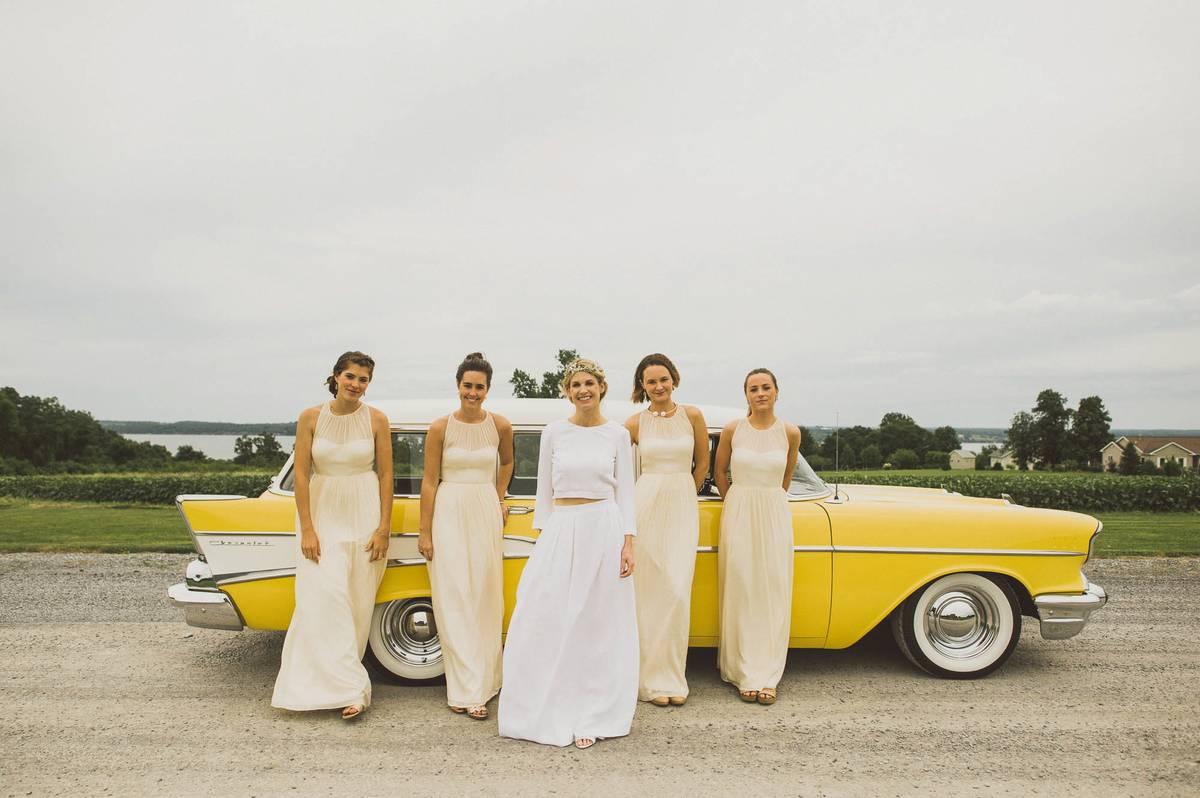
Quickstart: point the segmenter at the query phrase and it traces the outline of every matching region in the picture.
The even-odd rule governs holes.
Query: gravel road
[[[963,682],[936,680],[912,670],[880,629],[846,652],[793,651],[775,707],[744,706],[716,675],[712,650],[694,650],[688,660],[692,697],[682,709],[639,706],[632,736],[602,742],[587,753],[498,739],[494,718],[481,724],[446,711],[443,686],[376,685],[374,705],[359,723],[346,725],[332,713],[290,714],[268,707],[282,641],[279,633],[192,630],[165,601],[165,587],[180,579],[188,557],[174,555],[0,554],[0,678],[5,706],[0,716],[0,795],[581,795],[914,795],[1198,795],[1200,781],[1200,559],[1113,559],[1090,563],[1089,576],[1110,591],[1110,603],[1077,639],[1045,642],[1027,621],[1020,646],[1004,669],[984,680]]]

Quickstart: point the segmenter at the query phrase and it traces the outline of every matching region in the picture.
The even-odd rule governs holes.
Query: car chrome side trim
[[[994,549],[978,548],[890,547],[852,546],[835,546],[831,549],[836,553],[875,553],[898,554],[949,555],[1031,556],[1060,556],[1065,557],[1084,556],[1085,552],[1053,550]]]
[[[235,584],[244,582],[274,579],[294,576],[296,571],[295,567],[246,572],[238,572],[216,575],[215,579],[218,585]]]

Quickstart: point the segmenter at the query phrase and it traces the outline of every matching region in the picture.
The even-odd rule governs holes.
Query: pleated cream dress
[[[628,430],[613,422],[586,428],[561,420],[548,425],[542,433],[534,524],[541,532],[521,576],[504,651],[504,687],[500,697],[498,724],[500,736],[559,746],[569,745],[577,738],[610,738],[629,734],[637,703],[638,675],[638,641],[633,577],[620,578],[620,555],[626,533],[636,534],[632,451]],[[553,505],[554,497],[596,498],[596,502],[572,506]]]
[[[274,707],[292,710],[336,709],[354,704],[369,705],[372,684],[361,661],[367,644],[376,593],[386,566],[386,558],[371,562],[365,547],[380,521],[380,486],[374,467],[375,452],[370,408],[362,403],[355,412],[342,416],[334,415],[326,403],[318,416],[312,447],[313,474],[310,484],[310,512],[321,549],[318,564],[306,559],[300,550],[299,516],[296,520],[295,609],[286,636],[272,701]]]
[[[690,621],[690,602],[699,526],[697,494],[693,477],[694,430],[682,406],[670,417],[657,417],[644,410],[638,419],[638,455],[640,471],[635,490],[638,534],[635,578],[640,648],[639,700],[646,701],[655,698],[689,695],[685,674]]]
[[[469,707],[486,704],[501,689],[501,633],[504,609],[502,528],[503,524],[495,484],[498,459],[499,434],[490,413],[481,423],[468,424],[449,415],[442,452],[440,482],[437,490],[432,521],[433,557],[428,566],[436,621],[444,659],[448,705],[455,707]]]
[[[722,679],[735,685],[742,692],[776,687],[785,668],[790,630],[793,569],[793,538],[786,493],[782,486],[789,450],[785,424],[780,419],[768,430],[756,430],[747,419],[740,420],[733,435],[731,463],[732,485],[724,501],[718,554],[720,622],[719,666]]]

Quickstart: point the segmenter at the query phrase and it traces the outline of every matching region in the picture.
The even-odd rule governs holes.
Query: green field
[[[44,502],[15,499],[0,499],[0,551],[191,552],[191,541],[176,509],[157,506]],[[1125,513],[1094,513],[1105,525],[1097,544],[1096,556],[1200,556],[1200,512],[1173,513],[1123,512]]]
[[[192,552],[191,541],[179,512],[173,507],[146,505],[97,504],[0,499],[0,552],[29,551],[154,552]]]

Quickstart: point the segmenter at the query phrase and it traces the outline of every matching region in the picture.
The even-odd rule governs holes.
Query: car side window
[[[525,497],[535,496],[540,446],[540,432],[525,432],[517,431],[514,435],[514,468],[513,477],[508,489],[509,495]]]
[[[392,448],[393,454],[393,495],[411,496],[420,494],[423,474],[425,433],[414,431],[393,432]]]

